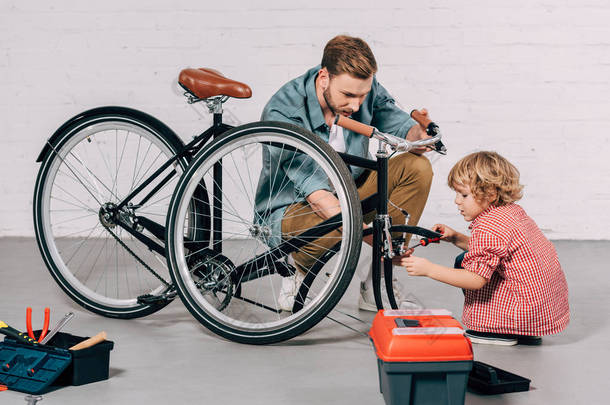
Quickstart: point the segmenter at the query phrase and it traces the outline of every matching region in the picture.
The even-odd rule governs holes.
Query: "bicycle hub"
[[[118,221],[118,213],[116,204],[108,202],[108,203],[103,204],[99,211],[99,217],[100,221],[104,227],[109,228],[114,228]]]

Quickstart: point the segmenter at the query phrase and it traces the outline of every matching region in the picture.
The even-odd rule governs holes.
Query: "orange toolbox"
[[[464,331],[459,322],[452,317],[449,311],[442,309],[420,309],[416,310],[380,310],[374,319],[369,335],[373,342],[377,357],[380,388],[387,405],[410,404],[414,405],[435,404],[463,404],[469,374],[473,364],[473,352],[470,340],[464,336]]]

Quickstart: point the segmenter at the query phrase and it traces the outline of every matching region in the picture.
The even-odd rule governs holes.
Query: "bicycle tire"
[[[170,289],[147,270],[143,263],[169,282],[165,261],[116,225],[104,227],[101,214],[94,215],[101,203],[117,203],[171,156],[182,150],[184,145],[178,136],[162,122],[144,112],[122,107],[101,107],[81,113],[67,122],[50,138],[41,154],[42,163],[37,176],[33,200],[34,226],[38,245],[43,259],[51,275],[65,293],[78,304],[95,313],[108,317],[129,319],[140,317],[156,312],[172,301],[162,300],[147,304],[138,303],[137,297],[149,293],[159,296]],[[142,207],[132,209],[133,214],[149,216],[164,226],[167,201],[155,201],[161,193],[173,189],[171,179]],[[190,207],[200,222],[209,217],[209,204],[201,202]],[[187,158],[181,158],[173,165],[179,176],[188,166]],[[126,172],[132,175],[131,180],[122,178]],[[111,280],[110,267],[114,267],[115,277]],[[126,162],[135,155],[134,162]]]
[[[335,151],[318,136],[300,127],[280,122],[254,122],[228,131],[195,156],[190,166],[182,176],[173,195],[167,220],[167,258],[171,276],[180,297],[187,308],[198,321],[216,334],[233,341],[249,344],[266,344],[279,342],[300,335],[314,326],[330,312],[342,297],[352,278],[360,253],[362,233],[362,214],[356,186],[346,165]],[[251,177],[257,174],[256,156],[265,146],[279,149],[280,145],[294,155],[315,161],[316,166],[322,169],[332,184],[340,204],[341,234],[341,247],[333,259],[325,265],[330,267],[330,277],[315,277],[315,284],[307,288],[307,302],[295,311],[278,310],[276,285],[285,280],[278,275],[284,259],[276,256],[280,248],[259,235],[253,219],[245,218],[238,213],[251,212],[254,217],[255,198],[254,183]],[[222,251],[215,251],[217,265],[206,268],[207,273],[196,278],[187,258],[205,250],[203,262],[209,259],[210,246],[198,245],[191,250],[184,246],[193,241],[184,241],[184,225],[182,221],[185,205],[198,185],[213,178],[213,167],[222,161],[223,183],[222,201],[227,207],[223,209],[236,223],[225,239],[223,226]],[[248,263],[259,263],[250,256],[264,260],[265,265],[251,270],[244,277],[243,269],[248,269]],[[321,244],[326,234],[313,242]],[[283,190],[284,179],[277,188]]]

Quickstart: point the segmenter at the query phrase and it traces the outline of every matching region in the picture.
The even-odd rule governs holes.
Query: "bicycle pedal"
[[[172,301],[176,297],[176,292],[172,290],[172,292],[159,295],[147,294],[142,295],[137,297],[137,303],[144,305],[158,305],[167,303]]]

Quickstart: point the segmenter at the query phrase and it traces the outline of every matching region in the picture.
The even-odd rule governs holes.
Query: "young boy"
[[[519,173],[515,166],[495,152],[475,152],[461,159],[451,170],[448,177],[448,184],[456,193],[455,202],[460,213],[470,225],[471,237],[464,235],[443,224],[436,224],[433,229],[443,234],[442,240],[447,241],[466,251],[459,269],[454,269],[435,264],[423,258],[413,256],[400,258],[396,263],[406,267],[409,274],[415,276],[425,276],[464,289],[465,299],[463,314],[463,322],[467,329],[466,334],[473,343],[482,343],[506,345],[523,344],[541,344],[540,336],[557,333],[565,329],[569,321],[568,290],[566,280],[553,245],[542,233],[535,223],[515,201],[520,200],[522,187],[519,183]]]

